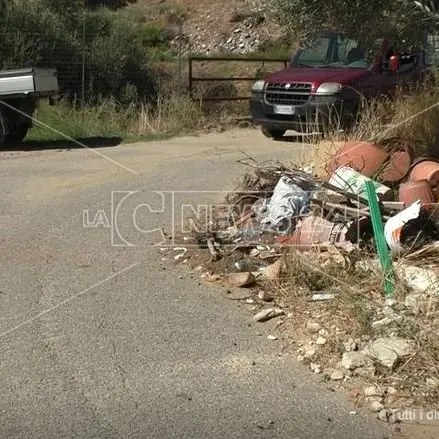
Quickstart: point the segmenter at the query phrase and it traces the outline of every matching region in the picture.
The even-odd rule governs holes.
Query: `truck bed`
[[[58,83],[56,70],[50,69],[26,68],[27,69],[8,70],[0,71],[0,97],[20,97],[32,94],[36,97],[47,97],[52,96],[58,93]]]

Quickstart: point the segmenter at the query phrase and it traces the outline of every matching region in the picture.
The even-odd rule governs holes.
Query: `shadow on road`
[[[114,147],[120,145],[123,139],[120,137],[90,137],[92,138],[76,139],[76,141],[63,140],[49,141],[35,141],[31,140],[27,141],[26,140],[19,144],[11,145],[7,145],[2,148],[3,151],[36,151],[41,150],[64,149],[78,149],[87,147],[91,148]]]

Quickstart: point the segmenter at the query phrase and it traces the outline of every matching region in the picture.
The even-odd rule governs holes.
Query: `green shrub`
[[[122,95],[126,99],[126,85],[132,88],[130,95],[148,101],[155,97],[155,85],[150,72],[146,49],[146,45],[165,44],[159,30],[150,28],[146,30],[144,25],[130,20],[124,15],[101,9],[94,11],[85,11],[78,9],[75,2],[67,2],[63,9],[64,1],[46,0],[34,2],[18,0],[9,6],[6,12],[0,15],[0,30],[2,37],[0,68],[49,67],[57,69],[60,87],[64,95],[75,97],[80,97],[84,86],[87,99],[94,101],[99,97],[111,96],[119,99]]]

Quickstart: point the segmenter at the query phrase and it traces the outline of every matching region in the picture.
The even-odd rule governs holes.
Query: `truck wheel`
[[[269,138],[272,138],[276,140],[280,140],[283,136],[285,134],[286,130],[278,129],[269,129],[263,126],[261,130],[263,134],[264,135]]]
[[[20,125],[14,132],[10,133],[5,137],[7,137],[6,141],[10,144],[14,144],[21,143],[24,138],[26,137],[29,127],[28,125]]]
[[[5,126],[4,121],[4,117],[0,112],[0,149],[7,145],[7,136],[5,133]]]

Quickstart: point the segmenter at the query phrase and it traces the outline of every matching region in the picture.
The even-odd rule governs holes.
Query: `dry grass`
[[[147,133],[158,133],[162,132],[174,134],[191,131],[195,131],[202,128],[205,122],[205,118],[203,114],[201,106],[191,99],[189,95],[181,94],[172,94],[167,97],[160,97],[155,106],[142,105],[137,116],[133,122],[132,127],[132,131],[138,134]]]
[[[36,117],[45,125],[35,124],[35,128],[31,130],[27,139],[34,141],[52,141],[65,140],[66,136],[76,139],[82,139],[94,137],[111,137],[116,136],[131,140],[136,138],[153,139],[164,136],[192,133],[207,129],[222,129],[226,126],[236,125],[235,116],[239,117],[244,114],[247,107],[243,104],[230,103],[218,104],[211,104],[195,101],[186,93],[171,92],[160,96],[154,105],[134,104],[123,106],[111,99],[102,100],[99,104],[79,106],[62,100],[53,106],[43,103],[39,107]]]
[[[376,101],[372,101],[364,105],[358,121],[350,136],[356,139],[383,142],[397,138],[410,142],[416,156],[432,155],[437,156],[439,152],[439,90],[426,83],[418,87],[409,94],[399,90],[394,100],[387,99]]]
[[[407,292],[402,282],[398,281],[395,290],[397,305],[392,308],[401,319],[381,328],[373,327],[372,323],[384,317],[381,313],[385,310],[384,280],[378,270],[366,271],[357,268],[356,262],[368,257],[364,254],[348,254],[335,251],[321,251],[303,253],[289,252],[285,257],[284,273],[276,288],[279,295],[294,315],[295,323],[294,331],[304,331],[308,321],[317,321],[328,330],[326,345],[320,349],[321,353],[318,361],[322,368],[341,358],[341,354],[344,350],[343,343],[350,339],[368,341],[380,336],[395,335],[416,341],[417,348],[415,353],[396,366],[392,371],[378,367],[373,381],[380,384],[392,385],[396,382],[400,383],[399,388],[408,395],[412,404],[437,404],[439,400],[439,297],[425,297],[420,300],[421,305],[418,314],[414,315],[405,309],[404,302]],[[309,297],[314,293],[335,293],[335,299],[323,302],[312,302]],[[433,388],[426,384],[428,379],[438,380],[438,388]]]

